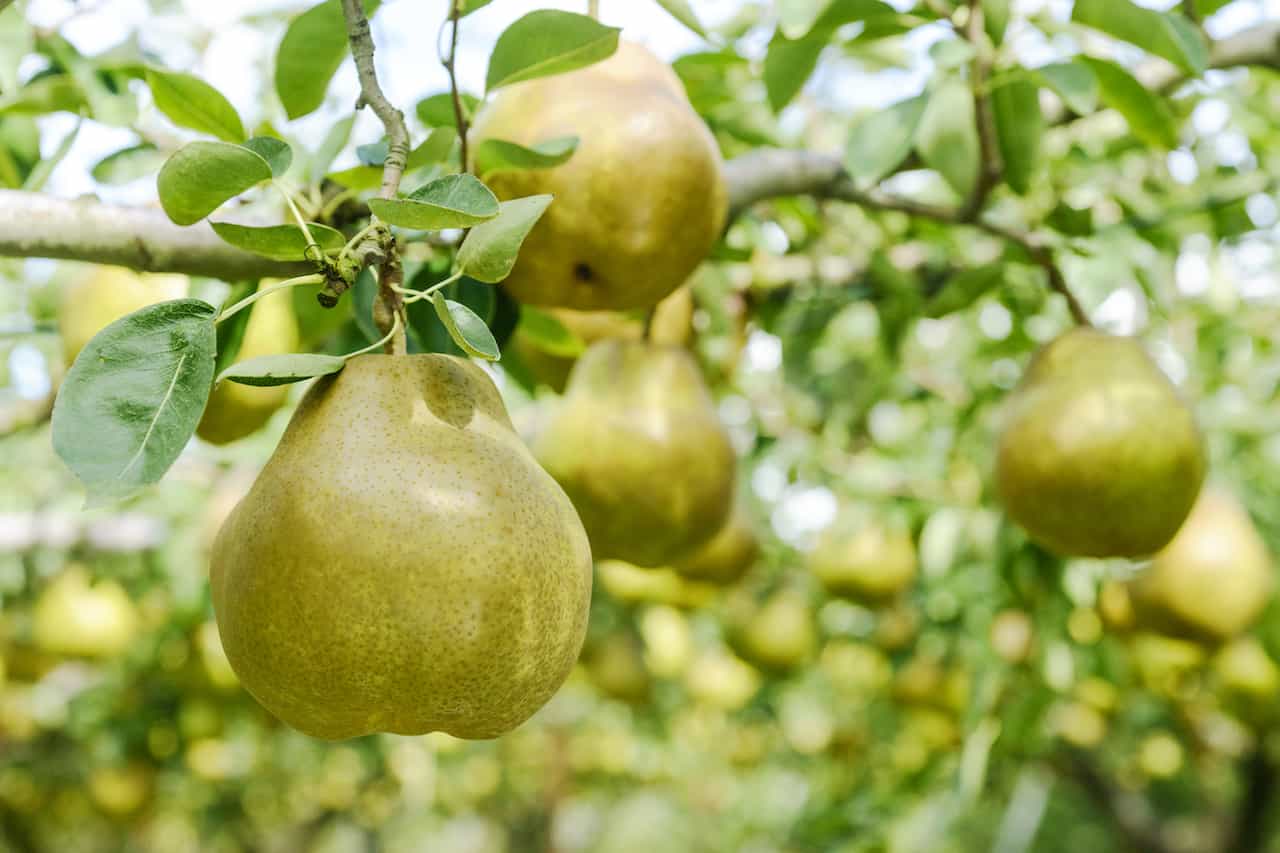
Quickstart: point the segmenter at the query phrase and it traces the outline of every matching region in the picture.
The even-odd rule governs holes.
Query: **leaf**
[[[658,4],[673,17],[693,32],[704,39],[708,38],[708,34],[698,18],[691,3],[681,0],[657,0]]]
[[[415,339],[422,351],[461,355],[466,353],[453,342],[451,334],[437,315],[434,306],[427,300],[413,303],[407,306],[407,317],[411,332],[411,344]],[[495,320],[497,298],[501,290],[466,276],[438,292],[447,299],[458,302],[468,307],[488,325]],[[449,268],[427,265],[411,279],[412,289],[422,290],[440,282],[447,276]],[[493,328],[496,337],[497,329]]]
[[[501,203],[499,216],[472,229],[460,247],[457,258],[458,267],[464,273],[480,281],[496,284],[507,277],[513,268],[521,246],[530,231],[541,217],[553,199],[552,195],[537,195]]]
[[[339,0],[327,0],[294,18],[288,27],[277,51],[275,70],[275,88],[290,120],[309,114],[321,106],[331,79],[348,54],[348,42],[345,22]]]
[[[529,79],[563,73],[591,65],[609,57],[616,51],[620,32],[618,28],[604,26],[589,16],[554,10],[538,10],[529,13],[512,24],[500,35],[490,57],[486,81],[486,91]]]
[[[86,103],[86,99],[73,79],[68,74],[57,74],[41,77],[31,81],[21,88],[0,99],[0,114],[35,115],[56,112],[80,112]]]
[[[88,343],[69,371],[58,393],[53,414],[52,437],[55,451],[86,486],[91,504],[125,496],[160,479],[185,447],[201,417],[213,380],[216,308],[202,300],[182,299],[151,305],[109,324]]]
[[[212,228],[225,242],[237,247],[274,260],[285,261],[306,260],[307,239],[298,226],[289,224],[272,226],[248,226],[225,222],[211,222]],[[324,252],[337,252],[345,245],[346,237],[336,229],[317,223],[308,223],[309,232]]]
[[[475,157],[476,172],[484,176],[496,171],[549,169],[567,162],[577,149],[580,139],[574,135],[547,140],[528,147],[509,141],[497,139],[486,139],[477,146]]]
[[[896,103],[889,107],[872,113],[853,126],[846,152],[845,163],[850,175],[874,183],[895,170],[910,153],[918,127],[929,101],[927,96],[920,95]]]
[[[1035,74],[1050,88],[1058,94],[1069,109],[1080,115],[1087,115],[1096,110],[1098,99],[1098,81],[1088,66],[1078,61],[1067,61],[1043,66],[1035,70]]]
[[[1003,41],[1011,15],[1013,0],[983,0],[982,7],[984,29],[994,45],[999,46]]]
[[[363,165],[380,167],[384,165],[389,152],[389,140],[385,137],[375,143],[366,144],[357,146],[356,151],[357,158]]]
[[[961,198],[967,198],[972,192],[979,170],[979,150],[972,93],[967,85],[957,80],[949,80],[933,93],[921,119],[916,136],[916,148],[926,165],[938,171]]]
[[[53,153],[48,157],[42,159],[36,164],[23,182],[23,190],[34,192],[41,190],[51,175],[54,169],[66,158],[79,134],[83,122],[79,121],[62,139]]]
[[[438,127],[432,129],[425,140],[418,146],[410,152],[406,162],[406,171],[412,171],[426,165],[443,162],[448,159],[458,138],[457,131],[451,127]]]
[[[459,9],[460,17],[465,17],[489,4],[493,0],[461,0]]]
[[[209,134],[225,141],[234,143],[243,142],[246,136],[242,122],[234,107],[217,89],[193,75],[147,67],[144,77],[150,89],[157,109],[178,126]]]
[[[999,150],[1003,165],[1004,180],[1015,192],[1025,195],[1030,188],[1031,179],[1038,166],[1044,122],[1040,107],[1038,86],[1024,78],[1010,79],[992,90],[991,97]]]
[[[317,177],[326,173],[347,144],[355,121],[354,115],[335,122],[313,155],[311,168],[313,176]]]
[[[419,101],[416,107],[416,112],[420,120],[428,127],[451,127],[456,129],[456,113],[451,93],[446,92],[433,95]],[[480,105],[480,99],[473,95],[461,92],[460,99],[463,105],[465,115],[469,118],[473,115]]]
[[[1163,58],[1190,74],[1197,75],[1204,71],[1208,63],[1208,48],[1198,30],[1181,14],[1174,12],[1163,12],[1139,6],[1129,0],[1076,0],[1072,12],[1072,21],[1101,31],[1115,38],[1132,44],[1150,53]]]
[[[257,305],[252,304],[216,325],[215,375],[233,363],[239,353],[249,321]],[[260,281],[248,281],[233,285],[222,302],[219,310],[235,304],[255,292],[260,285]]]
[[[419,230],[438,230],[448,228],[469,227],[492,219],[500,213],[498,199],[487,187],[472,175],[463,173],[440,178],[416,189],[401,200],[371,199],[369,203],[371,212],[392,225]]]
[[[124,184],[153,173],[157,171],[166,159],[165,155],[154,146],[148,143],[144,143],[117,151],[105,157],[92,167],[91,174],[94,180],[102,184],[115,185]]]
[[[1080,60],[1090,68],[1097,79],[1103,103],[1123,115],[1135,137],[1147,144],[1157,148],[1170,149],[1177,146],[1179,133],[1177,119],[1167,101],[1161,96],[1147,89],[1127,71],[1114,62],[1081,56]]]
[[[279,354],[256,357],[233,365],[222,372],[218,377],[219,382],[226,380],[245,385],[263,387],[287,385],[338,372],[346,365],[346,359],[340,356],[317,354]]]
[[[519,326],[521,333],[537,348],[550,354],[562,357],[574,358],[582,354],[585,348],[585,343],[554,315],[527,305],[521,308]]]
[[[282,177],[288,170],[292,163],[292,150],[290,146],[281,140],[267,136],[256,136],[243,143],[244,147],[253,151],[263,158],[269,165],[273,177]]]
[[[789,104],[802,89],[816,67],[820,54],[841,27],[851,23],[896,16],[896,10],[881,0],[832,0],[807,33],[798,38],[789,38],[780,27],[771,40],[765,57],[763,74],[769,103],[776,113]]]
[[[32,117],[18,115],[0,116],[0,186],[18,190],[40,160],[40,128]]]
[[[489,360],[496,360],[500,358],[500,352],[495,339],[484,321],[465,305],[444,298],[443,294],[436,291],[431,300],[439,318],[456,344],[468,355]]]
[[[190,225],[201,220],[231,198],[272,177],[270,166],[261,156],[245,147],[224,142],[196,141],[188,144],[171,156],[159,172],[157,183],[161,205],[171,220],[179,225]]]
[[[1003,281],[1003,266],[997,262],[979,267],[963,270],[952,276],[938,293],[926,303],[924,310],[925,315],[932,318],[938,318],[967,308]]]

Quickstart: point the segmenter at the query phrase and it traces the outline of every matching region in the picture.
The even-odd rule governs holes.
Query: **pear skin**
[[[593,567],[587,537],[567,496],[537,464],[516,435],[495,385],[481,369],[463,360],[441,355],[365,355],[352,359],[341,373],[319,379],[302,400],[282,440],[250,492],[227,519],[215,542],[210,573],[214,610],[226,655],[245,688],[272,713],[304,733],[331,740],[382,731],[410,735],[439,731],[470,739],[496,737],[520,725],[551,697],[572,669],[584,639]]]
[[[735,505],[728,520],[711,540],[685,558],[676,562],[674,567],[678,573],[690,579],[720,585],[729,585],[737,581],[754,565],[760,554],[760,546],[744,510],[739,503]]]
[[[1204,443],[1190,408],[1136,340],[1079,327],[1060,336],[1036,354],[1021,381],[1009,397],[1004,428],[999,439],[996,472],[997,489],[1007,513],[1039,543],[1062,556],[1131,557],[1150,556],[1170,541],[1192,508],[1206,472]]]
[[[564,399],[535,440],[534,451],[540,462],[568,493],[583,520],[597,558],[621,560],[647,568],[670,565],[706,542],[722,527],[732,506],[736,457],[696,364],[684,349],[613,340],[593,344],[574,367]]]
[[[918,564],[915,544],[907,530],[869,522],[850,529],[832,527],[825,531],[809,559],[809,568],[829,593],[870,605],[879,605],[891,601],[909,587],[916,577]]]
[[[223,445],[243,438],[261,429],[275,412],[288,401],[290,389],[287,385],[268,387],[249,386],[223,380],[214,388],[196,432],[200,438],[214,444]],[[236,360],[243,361],[262,356],[295,352],[299,345],[299,329],[292,305],[292,294],[286,290],[269,294],[254,304]]]
[[[722,231],[727,213],[727,196],[718,144],[689,102],[682,85],[670,68],[646,49],[624,41],[614,56],[587,68],[504,87],[478,115],[472,134],[472,151],[489,138],[530,146],[556,138],[578,136],[579,146],[567,162],[553,169],[500,171],[483,176],[486,182],[502,200],[549,192],[557,198],[525,241],[518,262],[504,285],[522,303],[587,310],[620,310],[652,306],[681,285],[710,251]]]

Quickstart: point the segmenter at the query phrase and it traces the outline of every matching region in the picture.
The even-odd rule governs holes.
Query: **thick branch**
[[[206,222],[190,227],[177,227],[158,209],[109,205],[91,199],[68,201],[40,193],[0,190],[0,256],[52,258],[118,265],[144,271],[173,272],[235,280],[263,277],[290,277],[311,272],[310,264],[273,261],[231,246],[220,239]]]
[[[368,105],[383,123],[388,137],[388,152],[384,165],[384,175],[380,195],[388,199],[396,197],[409,152],[409,136],[403,113],[386,98],[378,81],[374,61],[375,50],[368,21],[363,9],[362,0],[341,0],[347,24],[348,36],[361,87],[361,95],[357,107]]]

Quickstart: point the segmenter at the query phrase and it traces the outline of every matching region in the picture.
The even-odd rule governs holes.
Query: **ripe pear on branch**
[[[1203,442],[1191,409],[1135,339],[1113,336],[1091,328],[1077,328],[1060,336],[1037,353],[1008,402],[1006,422],[999,438],[996,472],[997,489],[1007,513],[1039,543],[1062,556],[1143,558],[1166,546],[1190,512],[1204,478],[1206,463]]]
[[[1232,639],[1247,630],[1259,617],[1269,601],[1275,585],[1272,557],[1245,509],[1231,493],[1212,485],[1203,490],[1191,513],[1171,542],[1159,552],[1131,586],[1137,616],[1149,626],[1174,636],[1218,642]]]
[[[213,548],[211,583],[215,614],[227,657],[247,690],[271,712],[305,733],[332,740],[381,731],[415,735],[440,730],[462,738],[495,738],[522,723],[549,699],[568,675],[584,642],[593,566],[586,534],[565,493],[537,464],[517,437],[495,386],[480,368],[460,359],[438,355],[364,355],[351,359],[341,373],[320,378],[306,394],[274,454],[249,493],[225,522]]]
[[[651,307],[682,284],[709,252],[722,231],[727,214],[727,194],[717,142],[691,106],[680,80],[668,66],[641,46],[623,42],[612,58],[573,72],[540,78],[503,88],[479,114],[472,133],[473,152],[491,139],[531,146],[551,140],[577,136],[578,147],[566,163],[551,169],[492,172],[483,178],[502,200],[549,193],[557,199],[529,236],[505,287],[522,303],[587,310]]]
[[[564,488],[578,510],[598,559],[617,559],[648,568],[671,565],[708,541],[723,526],[732,506],[736,459],[727,433],[719,421],[712,399],[693,358],[684,349],[608,339],[591,346],[575,365],[563,401],[537,436],[533,449],[539,461]]]

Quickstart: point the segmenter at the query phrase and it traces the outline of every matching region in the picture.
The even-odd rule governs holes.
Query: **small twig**
[[[470,170],[469,157],[469,125],[456,74],[456,62],[460,24],[460,0],[450,0],[450,12],[447,22],[450,28],[449,47],[447,56],[441,58],[441,63],[448,73],[454,112],[456,128],[460,141],[460,154],[462,171],[466,172]]]
[[[395,197],[406,165],[410,145],[408,132],[403,113],[391,104],[384,94],[378,81],[374,61],[375,49],[368,21],[362,6],[362,0],[341,0],[347,24],[348,36],[361,87],[361,94],[356,109],[368,105],[383,123],[388,139],[388,152],[384,165],[383,181],[379,196],[390,199]]]
[[[1245,764],[1246,788],[1240,803],[1236,819],[1224,848],[1225,853],[1251,853],[1264,847],[1269,815],[1269,807],[1276,790],[1278,769],[1267,754],[1265,742],[1260,742]]]
[[[981,0],[970,0],[968,19],[961,35],[974,49],[970,84],[973,91],[974,106],[979,145],[979,173],[974,186],[960,213],[963,221],[972,221],[980,214],[989,195],[1000,182],[1002,171],[995,120],[987,84],[990,72],[991,56],[984,39],[984,16]]]
[[[592,18],[599,21],[600,9],[600,4],[599,0],[588,0],[587,5],[587,14]]]
[[[1055,763],[1061,774],[1075,782],[1089,798],[1112,822],[1125,837],[1130,847],[1139,853],[1170,853],[1170,848],[1161,834],[1159,826],[1149,815],[1133,807],[1135,797],[1127,796],[1113,786],[1083,752],[1071,750]]]

